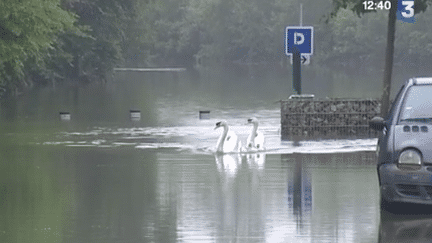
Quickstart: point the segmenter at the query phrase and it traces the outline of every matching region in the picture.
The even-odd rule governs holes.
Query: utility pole
[[[292,74],[293,72],[293,77],[292,81],[293,89],[296,93],[297,95],[301,95],[301,55],[300,50],[296,47],[294,47],[293,50],[293,57],[292,55],[293,61],[293,69]],[[300,18],[299,23],[300,21],[300,26],[302,26],[302,4],[300,4]]]

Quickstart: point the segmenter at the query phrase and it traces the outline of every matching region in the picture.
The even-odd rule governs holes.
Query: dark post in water
[[[292,55],[293,61],[293,85],[293,89],[299,96],[301,93],[301,54],[298,47],[293,47],[293,57]]]

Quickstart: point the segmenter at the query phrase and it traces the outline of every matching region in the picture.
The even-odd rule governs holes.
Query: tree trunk
[[[398,1],[396,0],[392,0],[391,10],[389,11],[388,20],[387,47],[386,46],[385,61],[385,65],[383,81],[383,87],[382,100],[381,113],[382,117],[386,116],[389,109],[390,103],[391,81],[393,64],[394,48],[395,37],[396,25],[395,27],[396,20],[396,16]]]

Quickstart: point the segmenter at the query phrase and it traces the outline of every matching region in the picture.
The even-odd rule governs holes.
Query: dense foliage
[[[43,76],[45,67],[58,59],[68,62],[69,56],[60,50],[61,44],[58,37],[60,33],[65,33],[69,31],[74,31],[78,34],[79,30],[73,27],[75,19],[74,15],[60,8],[58,0],[24,0],[19,2],[12,0],[5,0],[0,2],[0,84],[3,90],[16,88],[21,85],[28,85],[29,73],[38,70]]]
[[[286,25],[299,25],[299,7],[303,3],[303,24],[315,26],[315,48],[312,65],[353,74],[378,71],[383,68],[388,10],[380,10],[370,14],[363,14],[361,0],[328,0],[324,1],[306,0],[162,0],[137,1],[133,0],[26,0],[21,1],[3,0],[0,4],[0,88],[15,91],[28,85],[78,81],[104,81],[112,72],[114,67],[173,66],[193,67],[212,66],[218,64],[242,64],[279,65],[286,69],[283,33]],[[432,34],[428,25],[432,20],[427,0],[419,0],[416,24],[398,23],[395,46],[395,64],[398,68],[428,74],[432,60]]]
[[[28,86],[65,81],[79,81],[98,80],[103,81],[112,70],[114,66],[122,60],[122,46],[128,40],[125,31],[133,17],[133,1],[106,0],[102,1],[82,0],[26,0],[20,1],[6,0],[0,2],[0,86],[3,92],[8,91],[16,92],[21,88]]]
[[[401,2],[397,0],[389,0],[385,2],[390,4],[387,22],[387,36],[386,40],[385,63],[383,75],[383,80],[382,85],[383,89],[381,101],[382,103],[381,114],[384,118],[387,114],[388,110],[390,106],[390,97],[392,82],[393,65],[394,61],[394,56],[396,32],[396,25],[397,13],[399,10],[398,4],[406,5],[408,2],[407,8],[409,8],[411,2],[415,8],[411,10],[413,10],[416,15],[427,10],[428,2],[430,5],[431,1],[429,0],[421,0],[405,2]],[[366,3],[375,1],[368,1],[368,2],[357,0],[334,0],[334,4],[335,8],[331,14],[334,17],[337,12],[342,8],[346,9],[349,8],[354,12],[356,12],[359,16],[365,13],[370,12],[370,8],[366,8]],[[375,3],[377,7],[381,4],[384,2],[380,0],[378,4],[376,0]]]

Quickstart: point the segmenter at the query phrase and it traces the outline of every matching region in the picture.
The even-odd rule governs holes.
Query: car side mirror
[[[369,122],[369,126],[370,128],[375,130],[380,131],[386,126],[386,122],[385,122],[384,118],[380,117],[376,117],[372,118]]]

